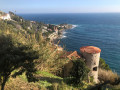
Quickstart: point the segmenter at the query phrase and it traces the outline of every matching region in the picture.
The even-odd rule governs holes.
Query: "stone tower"
[[[81,47],[80,50],[81,54],[85,59],[86,64],[90,70],[89,76],[93,76],[94,80],[94,82],[96,82],[97,84],[98,80],[98,70],[100,55],[101,49],[97,48],[99,47],[89,46],[83,46],[85,47]]]

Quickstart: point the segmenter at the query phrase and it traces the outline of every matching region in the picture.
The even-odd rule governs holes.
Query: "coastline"
[[[65,29],[61,30],[59,30],[60,32],[60,36],[59,34],[57,39],[62,39],[63,38],[63,34],[66,30],[70,30],[76,28],[78,26],[76,25],[69,24],[67,25],[72,25],[72,27],[70,28]]]
[[[77,27],[77,25],[67,24],[73,26],[71,28],[63,29],[59,30],[59,34],[53,41],[54,44],[57,44],[60,39],[64,38],[63,35],[65,31],[73,29],[76,27]],[[66,36],[65,35],[65,37],[66,37]]]

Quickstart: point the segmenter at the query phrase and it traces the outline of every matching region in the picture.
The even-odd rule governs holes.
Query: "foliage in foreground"
[[[13,76],[14,78],[18,75],[20,75],[24,73],[25,72],[26,77],[27,75],[27,80],[30,81],[36,81],[36,78],[32,78],[33,76],[32,72],[33,73],[37,71],[35,70],[39,70],[46,71],[56,73],[56,71],[63,69],[61,67],[65,64],[66,60],[67,59],[63,59],[59,58],[59,53],[57,53],[57,50],[54,45],[53,45],[48,41],[44,39],[43,38],[40,32],[35,32],[32,34],[27,33],[25,30],[21,30],[17,29],[12,25],[7,23],[7,21],[0,21],[1,25],[0,23],[0,59],[1,59],[0,64],[0,84],[2,85],[2,89],[4,88],[6,81],[10,78],[8,77]],[[11,72],[19,68],[19,70],[18,71],[11,74]]]
[[[36,68],[38,71],[39,67],[41,68],[39,69],[43,71],[45,70],[51,72],[60,70],[62,66],[65,62],[65,59],[63,59],[59,58],[59,55],[60,54],[56,54],[56,48],[55,50],[53,49],[54,52],[51,53],[52,48],[51,47],[46,41],[46,43],[38,38],[37,39],[37,35],[32,35],[30,36],[26,34],[17,33],[9,31],[5,31],[0,34],[1,42],[0,53],[2,58],[0,64],[5,66],[0,67],[2,73],[0,74],[1,76],[1,84],[4,82],[3,78],[7,72],[7,78],[5,82],[6,86],[5,87],[9,88],[8,90],[12,88],[14,88],[18,89],[19,87],[26,88],[24,85],[33,86],[30,88],[38,87],[39,89],[43,87],[51,90],[51,88],[56,88],[54,87],[56,82],[57,84],[57,88],[61,89],[60,88],[66,87],[66,90],[70,90],[70,88],[73,89],[74,87],[67,85],[61,84],[62,80],[63,79],[56,77],[58,76],[53,76],[48,73],[41,72],[37,71],[36,73]],[[15,81],[19,81],[19,82],[13,83],[10,84],[9,81],[11,82],[11,80]],[[20,80],[21,82],[21,84],[19,86]],[[23,87],[21,86],[23,82],[23,85],[24,83]],[[58,56],[55,57],[55,55],[58,55]],[[44,86],[44,85],[48,85],[49,86]],[[2,63],[2,59],[4,60]],[[28,82],[33,81],[30,83]],[[4,67],[5,69],[5,70],[3,69]],[[37,81],[37,82],[34,81],[38,80]],[[6,61],[8,62],[3,62]],[[81,64],[84,65],[86,64]],[[41,69],[42,68],[43,66],[43,69]],[[7,85],[6,83],[7,80]],[[29,42],[28,40],[29,38]],[[9,74],[8,72],[9,70]],[[42,74],[42,78],[41,76]],[[40,41],[37,41],[38,40]],[[41,42],[43,43],[40,43]],[[37,58],[39,59],[36,59]],[[48,63],[45,63],[46,62]],[[7,68],[8,67],[10,68]],[[45,67],[47,68],[44,68]],[[21,77],[18,77],[19,76]]]
[[[71,83],[75,84],[76,85],[82,84],[82,81],[84,81],[88,80],[88,76],[89,70],[86,66],[84,61],[81,59],[79,60],[73,60],[73,66],[71,74]]]
[[[38,80],[40,81],[34,82],[29,82],[28,83],[27,78],[24,72],[22,75],[18,76],[15,78],[10,77],[10,78],[6,84],[5,89],[6,90],[11,90],[9,89],[16,90],[32,90],[30,89],[35,90],[78,90],[79,88],[68,85],[67,84],[63,82],[63,78],[56,76],[50,73],[41,71],[37,71],[35,74],[36,77],[41,79]]]
[[[11,35],[8,35],[0,34],[0,81],[2,86],[2,90],[3,90],[4,87],[7,80],[8,80],[10,76],[12,71],[16,69],[21,67],[20,71],[17,71],[23,73],[23,72],[27,72],[26,73],[28,80],[29,81],[31,81],[32,75],[33,77],[32,73],[37,70],[35,70],[33,61],[39,57],[37,52],[32,49],[32,47],[25,45],[24,45],[21,43],[17,41],[16,40],[18,39],[14,39]]]

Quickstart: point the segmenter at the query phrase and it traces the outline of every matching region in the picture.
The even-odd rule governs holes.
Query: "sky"
[[[0,0],[0,10],[6,12],[11,11],[15,12],[16,10],[16,13],[105,13],[120,12],[120,0]]]

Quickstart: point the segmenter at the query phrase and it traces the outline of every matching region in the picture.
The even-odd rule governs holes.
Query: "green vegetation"
[[[107,70],[111,70],[108,64],[106,64],[104,59],[100,58],[99,65],[100,68]]]
[[[1,79],[0,78],[2,85],[2,90],[3,90],[4,86],[6,82],[9,78],[12,71],[18,68],[22,67],[19,72],[19,73],[21,73],[26,72],[26,73],[28,80],[28,81],[32,81],[29,79],[31,79],[33,75],[31,74],[35,71],[34,66],[33,60],[38,58],[38,53],[35,51],[33,51],[32,47],[28,46],[29,45],[25,45],[22,43],[18,42],[17,38],[15,36],[14,38],[10,35],[8,35],[0,34],[0,54],[1,52],[0,57],[0,73],[1,71],[0,75]],[[16,73],[14,74],[18,74],[18,72]]]
[[[24,77],[22,78],[23,82],[27,80],[27,82],[35,82],[37,81],[42,83],[45,81],[39,81],[40,79],[34,76],[39,73],[41,73],[36,70],[43,70],[41,71],[43,74],[46,74],[47,78],[44,77],[44,79],[51,78],[56,78],[58,77],[53,77],[52,74],[50,78],[48,73],[44,73],[42,71],[47,71],[56,74],[58,70],[59,71],[63,69],[60,68],[65,64],[67,60],[65,58],[63,59],[59,58],[60,56],[59,52],[58,54],[56,48],[51,44],[50,44],[48,40],[44,40],[42,36],[41,32],[31,31],[34,33],[29,33],[24,29],[19,29],[17,28],[12,24],[11,23],[14,23],[15,25],[14,21],[10,23],[8,23],[8,21],[0,21],[0,46],[1,44],[0,51],[0,60],[1,58],[0,65],[0,77],[1,89],[3,90],[6,83],[9,79],[18,77],[16,76],[20,76],[19,78]],[[57,82],[58,82],[57,80],[61,81],[61,78],[57,79],[54,80]],[[19,23],[15,23],[17,24]],[[51,83],[50,85],[52,85]]]
[[[82,82],[87,80],[88,82],[88,76],[89,70],[86,66],[84,61],[81,59],[79,60],[74,60],[73,62],[73,66],[74,66],[72,71],[71,74],[71,83],[75,84],[73,85],[78,85],[82,83]]]

